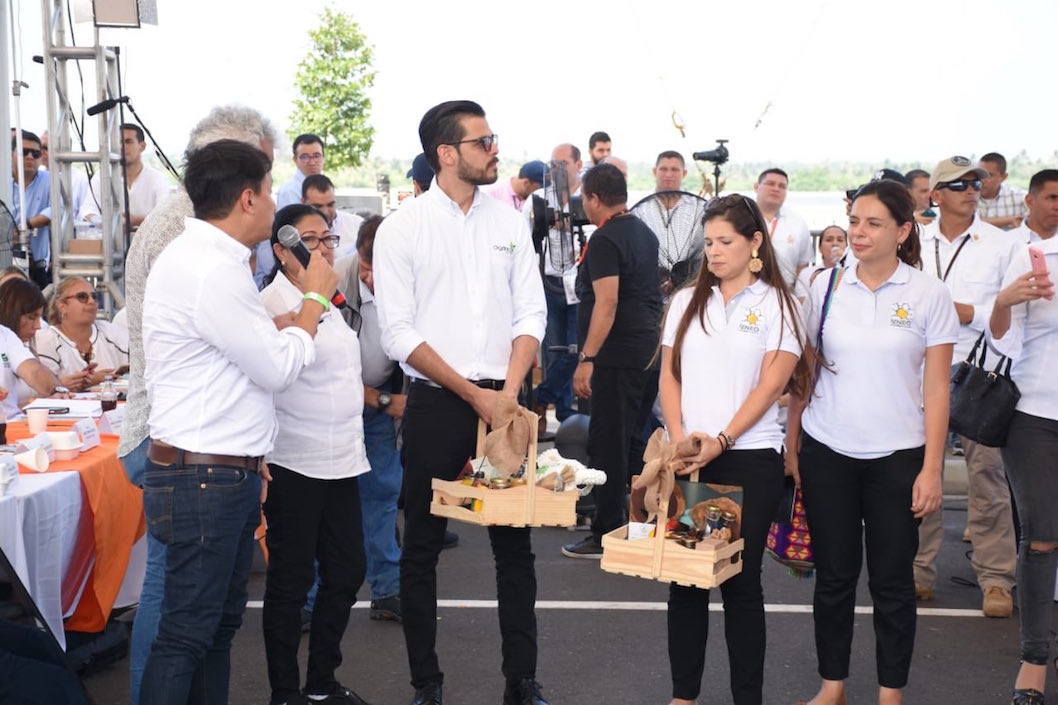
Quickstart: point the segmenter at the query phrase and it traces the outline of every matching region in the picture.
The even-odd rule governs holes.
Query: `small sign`
[[[92,418],[85,418],[78,421],[73,428],[80,438],[82,443],[81,448],[81,452],[97,446],[101,444],[100,433]]]
[[[121,404],[114,409],[103,413],[99,423],[98,429],[100,434],[113,435],[120,435],[123,423],[125,412],[125,405]]]
[[[17,453],[20,453],[37,448],[42,448],[46,453],[49,462],[53,462],[55,458],[55,453],[53,441],[46,431],[32,437],[19,440]]]
[[[575,268],[562,274],[564,291],[566,299],[568,305],[575,305],[580,301],[576,294],[576,287],[577,269]]]

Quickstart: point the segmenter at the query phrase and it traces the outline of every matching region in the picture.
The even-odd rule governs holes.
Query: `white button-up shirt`
[[[847,269],[834,292],[823,330],[823,354],[833,369],[821,371],[814,394],[803,416],[803,430],[830,448],[849,457],[865,459],[884,457],[895,451],[923,446],[926,441],[922,392],[925,355],[929,347],[957,342],[958,321],[950,293],[939,280],[901,262],[889,280],[873,292],[858,280],[858,264]],[[806,305],[807,334],[814,339],[818,332],[823,300],[831,277],[827,271],[816,278]]]
[[[969,323],[961,325],[953,356],[955,360],[965,359],[977,339],[986,327],[1004,275],[1009,265],[1017,240],[1008,233],[985,222],[975,215],[973,223],[967,230],[950,241],[940,233],[940,217],[921,229],[921,245],[922,271],[941,280],[958,250],[959,252],[944,282],[954,302],[972,305],[974,310],[973,318]],[[966,245],[959,250],[964,240]]]
[[[793,327],[793,319],[801,316],[800,310],[781,306],[778,292],[760,279],[737,294],[725,305],[718,286],[714,288],[706,309],[705,330],[695,317],[683,338],[681,350],[681,410],[685,434],[695,431],[713,434],[725,428],[753,390],[759,385],[762,364],[766,353],[783,350],[800,357],[803,346]],[[755,424],[738,438],[738,449],[781,449],[784,433],[779,424],[778,405],[776,401]],[[673,296],[664,325],[662,345],[673,347],[677,330],[693,294],[693,288],[683,288]]]
[[[1010,327],[1003,337],[991,340],[992,346],[1001,353],[1012,358],[1011,375],[1022,395],[1016,408],[1024,413],[1058,421],[1058,309],[1058,296],[1053,300],[1040,299],[1012,306]],[[1014,255],[1002,283],[1004,288],[1032,269],[1027,248],[1021,245]],[[1043,252],[1051,280],[1058,280],[1058,235],[1037,241],[1032,244]]]
[[[272,448],[277,432],[273,395],[293,383],[304,368],[315,360],[315,346],[309,334],[294,325],[279,331],[261,303],[249,269],[249,249],[215,226],[193,218],[185,219],[186,230],[159,255],[148,276],[144,298],[142,327],[146,368],[145,381],[151,409],[149,419],[150,437],[191,452],[263,457]]]
[[[362,411],[364,406],[358,338],[334,306],[321,318],[315,339],[316,361],[305,368],[294,383],[275,395],[275,409],[279,430],[273,450],[266,455],[267,461],[315,479],[340,479],[359,475],[370,470],[365,450]],[[269,316],[274,317],[290,312],[300,312],[304,301],[302,292],[281,273],[260,294]]]
[[[795,286],[799,267],[806,266],[812,262],[815,254],[810,229],[803,219],[788,209],[782,208],[774,219],[767,222],[771,243],[783,276],[787,284],[792,290]]]
[[[389,358],[399,361],[407,374],[420,379],[426,376],[406,363],[409,356],[421,344],[427,342],[441,358],[459,374],[468,379],[505,379],[514,339],[525,334],[542,341],[546,324],[546,308],[543,287],[527,224],[518,212],[477,190],[467,214],[436,185],[385,219],[377,231],[373,261],[376,298],[382,334],[382,346]]]

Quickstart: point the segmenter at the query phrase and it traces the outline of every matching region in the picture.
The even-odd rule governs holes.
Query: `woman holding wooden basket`
[[[745,541],[742,572],[721,584],[733,699],[737,705],[761,704],[765,647],[765,616],[760,574],[766,537],[783,492],[783,433],[778,420],[778,398],[790,386],[801,395],[809,382],[809,369],[801,356],[804,338],[799,306],[783,279],[758,205],[742,195],[729,195],[715,200],[705,213],[705,251],[707,262],[693,285],[674,294],[665,321],[661,345],[662,363],[660,381],[661,407],[671,444],[693,435],[702,441],[702,449],[694,464],[701,469],[699,481],[743,486],[742,537]],[[693,705],[701,689],[708,629],[709,591],[671,584],[668,605],[668,636],[674,705]]]

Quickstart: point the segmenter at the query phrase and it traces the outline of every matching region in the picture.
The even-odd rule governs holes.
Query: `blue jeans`
[[[129,657],[130,695],[131,705],[139,705],[139,694],[142,677],[151,646],[157,633],[163,595],[165,575],[165,546],[148,531],[147,536],[147,556],[146,571],[132,630]],[[148,463],[147,456],[148,438],[121,459],[130,482],[137,486],[142,486]]]
[[[149,461],[144,482],[144,503],[150,533],[166,547],[165,586],[157,637],[153,643],[142,679],[140,701],[143,705],[227,704],[231,642],[240,625],[247,600],[247,584],[251,568],[255,529],[260,521],[260,475],[227,466],[183,465],[161,466]]]
[[[400,594],[399,576],[401,551],[396,539],[397,503],[403,480],[403,470],[396,444],[394,419],[383,412],[365,406],[363,414],[365,441],[371,471],[359,476],[359,483],[367,564],[367,575],[371,588],[371,598],[375,600]]]
[[[544,380],[536,389],[535,403],[543,405],[554,404],[558,421],[563,421],[575,413],[573,405],[572,378],[577,365],[577,357],[564,351],[550,352],[551,346],[567,346],[577,343],[577,304],[567,304],[564,292],[554,292],[545,285],[545,295],[547,307],[547,322],[542,348],[544,367]],[[562,279],[558,277],[547,277],[551,286],[562,286]]]

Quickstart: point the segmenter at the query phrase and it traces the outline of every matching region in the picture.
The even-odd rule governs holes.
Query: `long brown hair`
[[[703,220],[707,224],[710,220],[721,219],[728,223],[741,235],[751,241],[758,232],[762,237],[757,253],[763,264],[761,271],[757,274],[758,278],[776,290],[778,294],[781,316],[780,325],[788,319],[795,334],[804,347],[808,345],[798,316],[794,312],[800,310],[800,305],[791,292],[783,277],[774,252],[763,215],[755,202],[744,196],[734,194],[714,199],[707,208]],[[681,350],[684,338],[695,318],[706,332],[705,314],[714,286],[719,285],[720,280],[708,267],[705,261],[693,285],[691,300],[678,325],[671,353],[673,376],[681,381]],[[797,396],[807,392],[811,379],[811,370],[806,359],[802,354],[786,389]]]
[[[898,227],[902,227],[905,223],[911,223],[911,229],[908,238],[898,246],[897,255],[899,259],[910,266],[922,269],[921,246],[919,227],[914,217],[914,202],[908,190],[903,184],[887,179],[870,182],[859,189],[853,197],[852,202],[863,196],[873,196],[880,201],[897,223]]]

